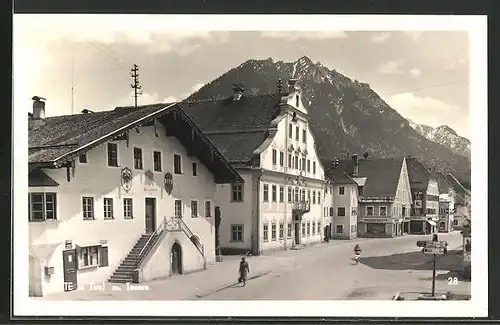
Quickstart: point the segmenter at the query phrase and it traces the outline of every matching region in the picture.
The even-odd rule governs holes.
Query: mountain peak
[[[307,56],[303,56],[296,61],[296,62],[300,64],[301,65],[311,65],[313,64],[312,60],[308,57]]]
[[[458,136],[458,135],[455,130],[446,125],[442,125],[435,128],[436,133],[437,132],[443,132],[452,134],[456,136]]]

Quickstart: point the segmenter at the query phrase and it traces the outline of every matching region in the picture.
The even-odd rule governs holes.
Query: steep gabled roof
[[[457,194],[465,194],[470,195],[470,191],[463,186],[452,174],[447,174],[446,177],[447,181]]]
[[[358,177],[367,177],[363,192],[363,197],[395,197],[403,163],[404,158],[373,158],[368,159],[358,159]],[[340,169],[351,177],[353,177],[354,162],[351,160],[340,160],[338,167]]]
[[[267,94],[263,95],[247,96],[243,95],[239,100],[235,100],[231,97],[223,99],[212,99],[193,101],[186,101],[181,104],[186,113],[201,129],[207,136],[226,157],[230,162],[235,163],[250,162],[253,157],[253,153],[265,140],[272,122],[280,113],[280,105],[286,105],[282,103],[282,98],[283,94]]]
[[[348,184],[357,185],[357,183],[343,171],[336,166],[334,164],[332,160],[321,159],[321,162],[324,168],[325,172],[325,177],[326,177],[335,184]]]
[[[215,146],[201,131],[196,125],[184,112],[178,103],[172,104],[158,104],[135,107],[118,107],[112,111],[107,111],[63,116],[49,117],[45,119],[45,124],[36,129],[29,130],[29,161],[30,169],[60,167],[85,152],[116,137],[124,134],[135,127],[151,123],[156,119],[165,126],[168,132],[175,137],[206,166],[214,175],[217,183],[243,182],[242,178]]]
[[[409,180],[411,189],[420,191],[421,190],[426,190],[428,187],[430,179],[436,178],[417,158],[411,157],[407,157],[406,160]]]
[[[444,174],[440,172],[436,173],[439,189],[439,193],[441,194],[448,193],[450,188],[450,185]]]

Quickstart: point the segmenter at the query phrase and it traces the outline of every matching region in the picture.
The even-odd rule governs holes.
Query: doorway
[[[295,243],[296,245],[300,245],[301,241],[301,233],[300,224],[299,222],[295,222],[294,224],[295,232]]]
[[[71,291],[76,290],[78,286],[77,279],[77,260],[76,249],[68,250],[63,251],[63,267],[64,291]]]
[[[171,274],[174,275],[182,274],[182,250],[180,244],[177,242],[175,242],[172,247],[171,252],[170,261],[171,259]]]
[[[156,198],[145,198],[145,225],[146,233],[151,233],[155,231],[156,225]]]

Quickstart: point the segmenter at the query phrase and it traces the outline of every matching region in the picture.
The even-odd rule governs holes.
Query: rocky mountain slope
[[[314,135],[321,158],[345,157],[350,154],[368,152],[370,156],[377,157],[406,156],[411,155],[421,159],[428,167],[433,166],[438,170],[454,173],[458,179],[467,183],[470,181],[470,160],[439,144],[428,139],[411,127],[409,122],[383,100],[379,96],[368,84],[353,80],[319,63],[314,63],[307,57],[303,57],[294,62],[274,61],[270,58],[266,60],[249,60],[237,67],[230,70],[192,94],[188,99],[223,98],[232,95],[232,83],[244,82],[246,94],[272,93],[277,91],[277,79],[281,78],[286,88],[287,79],[296,78],[301,80],[303,91],[303,101],[309,111],[311,128]]]
[[[470,161],[471,157],[471,145],[470,140],[464,137],[460,136],[451,128],[445,125],[440,126],[435,128],[422,124],[416,124],[409,120],[408,120],[411,127],[425,137],[430,140],[438,143],[448,148],[454,152],[468,158]]]

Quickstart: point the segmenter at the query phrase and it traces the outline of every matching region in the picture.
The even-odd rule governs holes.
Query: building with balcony
[[[455,194],[454,203],[454,229],[460,230],[464,228],[467,224],[470,224],[471,220],[471,192],[467,189],[451,174],[447,174],[446,177],[450,186],[453,188]]]
[[[326,225],[325,233],[329,238],[338,239],[352,239],[357,238],[358,232],[358,203],[359,197],[358,188],[358,184],[350,177],[346,173],[339,169],[336,160],[330,161],[323,160],[323,165],[325,169],[325,176],[329,185],[325,193],[325,213],[324,223]]]
[[[289,92],[283,94],[281,85],[276,93],[260,95],[246,95],[242,84],[235,84],[232,89],[220,89],[220,99],[204,99],[183,103],[184,109],[245,180],[245,184],[217,185],[215,196],[221,211],[220,244],[221,252],[228,254],[250,253],[256,255],[268,250],[288,249],[322,241],[323,230],[322,217],[324,192],[324,173],[315,148],[315,142],[309,126],[308,110],[303,106],[301,86],[298,80],[289,80]]]
[[[452,186],[450,186],[447,180],[445,175],[441,173],[436,173],[437,178],[438,182],[439,192],[439,211],[438,232],[449,232],[454,230],[454,206],[455,192]]]
[[[366,154],[364,159],[359,159],[357,155],[353,155],[351,160],[339,160],[338,168],[344,172],[357,183],[358,189],[359,204],[357,233],[359,237],[393,237],[403,235],[404,223],[408,218],[412,201],[410,187],[406,162],[406,158],[369,158]]]
[[[29,119],[29,172],[28,208],[29,254],[29,296],[39,296],[60,291],[69,291],[108,281],[113,283],[136,282],[172,275],[183,274],[202,269],[215,261],[215,195],[217,184],[244,183],[238,173],[177,104],[154,105],[142,107],[121,107],[114,110],[45,118],[45,103],[39,98],[35,98],[34,109]]]
[[[411,212],[409,229],[409,233],[424,234],[434,233],[438,231],[437,223],[439,220],[439,188],[436,173],[429,170],[419,161],[413,157],[408,157],[406,158],[413,202]]]

